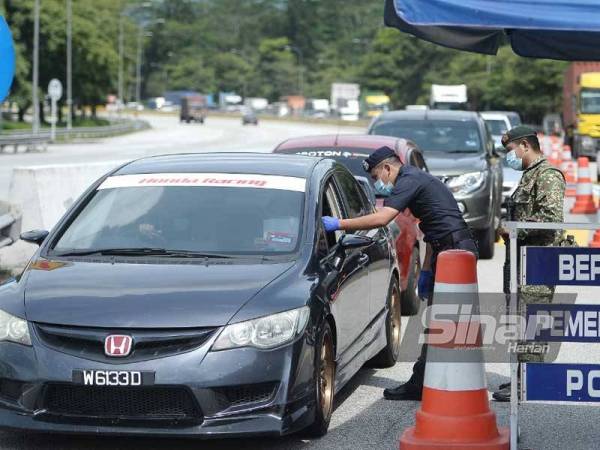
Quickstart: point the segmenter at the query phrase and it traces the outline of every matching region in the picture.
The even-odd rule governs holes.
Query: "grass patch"
[[[108,120],[100,118],[90,118],[75,118],[73,121],[73,127],[98,127],[111,125]],[[3,120],[0,129],[8,131],[17,130],[30,130],[32,127],[31,123],[6,120]],[[57,123],[57,128],[66,128],[66,122],[61,122]],[[43,123],[45,124],[41,124],[41,128],[45,129],[49,129],[51,125]]]

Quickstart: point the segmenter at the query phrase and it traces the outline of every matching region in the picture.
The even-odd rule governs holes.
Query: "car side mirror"
[[[505,157],[507,153],[506,149],[502,146],[495,146],[492,152],[493,155],[497,157]]]
[[[345,250],[365,247],[373,244],[375,242],[372,238],[365,236],[353,234],[346,234],[341,236],[338,243],[341,249]]]
[[[41,245],[50,232],[46,230],[30,230],[32,231],[27,231],[20,234],[20,239],[27,242],[34,244]]]

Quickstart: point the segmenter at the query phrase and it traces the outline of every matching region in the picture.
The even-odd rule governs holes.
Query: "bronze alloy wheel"
[[[391,296],[389,320],[390,334],[392,345],[392,352],[395,360],[397,359],[400,350],[401,336],[401,302],[399,290],[393,289]]]
[[[332,338],[330,333],[326,333],[323,337],[320,356],[320,368],[318,381],[319,385],[319,400],[322,416],[328,421],[333,409],[334,385],[335,367],[333,351],[333,345]]]

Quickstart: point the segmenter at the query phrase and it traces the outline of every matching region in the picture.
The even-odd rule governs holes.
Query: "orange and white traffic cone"
[[[594,248],[600,248],[600,229],[599,229],[595,231],[595,232],[592,239],[589,244],[589,247]],[[597,218],[597,222],[599,222],[600,220],[600,209],[598,212]]]
[[[578,157],[578,164],[577,186],[576,195],[576,200],[574,205],[570,211],[571,214],[595,214],[597,211],[593,196],[593,187],[591,181],[590,174],[589,161],[587,157]]]
[[[572,160],[572,156],[571,149],[569,145],[564,145],[562,155],[562,162],[560,168],[563,173],[565,177],[566,184],[565,197],[576,197],[576,188],[577,178],[575,168],[575,164]]]
[[[594,248],[600,248],[600,229],[596,230],[590,243],[589,242],[589,247]]]
[[[569,145],[565,145],[563,146],[562,157],[562,161],[564,162],[568,162],[572,161],[572,151],[570,146]]]
[[[557,149],[553,149],[549,157],[548,158],[548,162],[555,167],[560,167],[561,163],[562,162],[560,153]]]
[[[509,429],[497,427],[495,413],[490,409],[485,378],[485,371],[481,346],[481,326],[479,322],[460,320],[457,311],[452,342],[440,342],[440,334],[431,332],[438,329],[434,321],[429,323],[428,346],[421,408],[416,414],[416,425],[405,430],[400,439],[400,450],[447,449],[509,449]],[[464,250],[449,250],[438,254],[433,307],[440,303],[448,303],[445,298],[452,298],[452,304],[460,303],[461,314],[464,306],[478,308],[476,258],[472,253]],[[444,331],[444,336],[448,336],[448,321],[444,318],[444,325],[438,324]]]

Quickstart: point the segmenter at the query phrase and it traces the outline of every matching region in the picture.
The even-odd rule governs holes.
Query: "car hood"
[[[454,176],[470,172],[474,172],[486,170],[487,163],[485,154],[481,153],[468,154],[462,153],[430,152],[424,152],[425,160],[430,172],[436,176]]]
[[[264,287],[293,266],[294,262],[287,261],[280,263],[216,264],[150,264],[71,262],[55,267],[53,263],[33,264],[33,268],[29,269],[25,289],[25,311],[27,320],[55,324],[95,327],[126,328],[170,328],[220,326],[225,325],[238,310]]]

